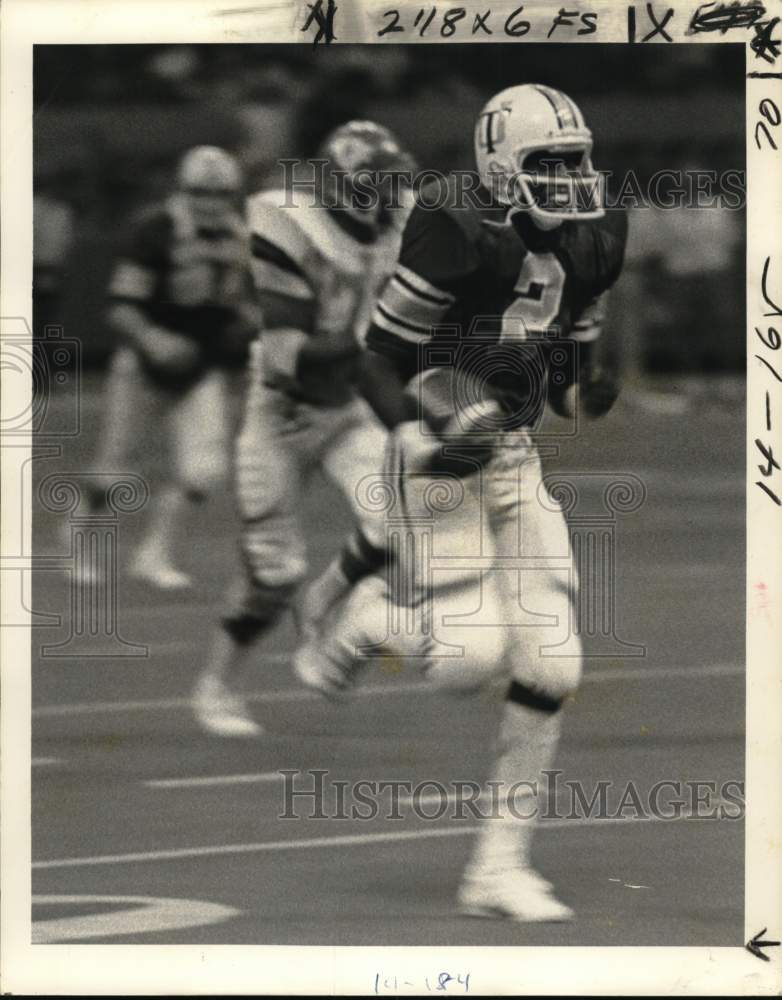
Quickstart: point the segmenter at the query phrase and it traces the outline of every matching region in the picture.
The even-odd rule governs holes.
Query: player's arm
[[[408,218],[396,267],[376,304],[366,342],[367,349],[363,360],[360,383],[363,394],[385,425],[391,428],[417,417],[415,401],[405,390],[420,368],[420,351],[456,300],[458,285],[477,265],[474,250],[461,226],[446,212],[415,208]]]
[[[299,352],[311,336],[314,329],[316,307],[314,290],[301,264],[305,249],[302,234],[275,206],[265,203],[262,196],[256,196],[248,201],[248,213],[251,232],[251,269],[256,298],[264,318],[264,365],[272,378],[291,379],[295,377]]]
[[[603,292],[585,311],[573,327],[578,346],[578,382],[579,404],[586,415],[594,418],[602,416],[612,408],[620,392],[620,380],[615,355],[611,350],[609,338],[605,332],[605,317],[608,292]]]
[[[330,366],[355,358],[359,350],[358,345],[341,338],[335,343],[317,327],[318,306],[316,289],[303,263],[308,251],[305,235],[300,228],[272,204],[256,199],[251,205],[252,238],[251,242],[253,278],[260,308],[263,314],[263,370],[266,383],[296,395],[304,391],[309,399],[329,405]]]
[[[163,327],[153,319],[150,309],[162,269],[166,266],[166,251],[169,221],[162,213],[145,218],[135,226],[114,267],[109,287],[108,321],[121,338],[136,349],[151,371],[166,375],[186,375],[200,364],[200,352],[197,345],[185,335]]]
[[[628,233],[628,218],[624,211],[612,210],[598,223],[590,228],[591,245],[589,249],[593,270],[593,298],[575,319],[570,336],[576,341],[577,359],[574,384],[557,386],[550,384],[549,395],[554,409],[566,416],[572,416],[577,409],[588,417],[598,417],[609,411],[619,394],[619,380],[616,354],[603,331],[608,291],[618,278],[622,270]]]
[[[244,368],[247,364],[250,345],[262,330],[263,322],[263,315],[259,304],[251,269],[248,237],[246,268],[242,271],[240,288],[235,298],[230,304],[229,318],[220,327],[218,340],[215,346],[214,355],[220,365],[230,368]]]
[[[390,430],[406,420],[414,419],[416,415],[405,393],[406,381],[397,365],[387,355],[371,350],[367,350],[361,360],[359,379],[360,390],[384,425]]]
[[[131,303],[117,302],[110,306],[108,314],[109,322],[126,343],[134,347],[152,369],[162,374],[185,376],[200,365],[200,351],[198,345],[185,335],[171,330],[153,322],[143,309]]]
[[[619,379],[615,364],[608,351],[607,342],[603,334],[606,293],[601,294],[590,303],[574,323],[570,336],[574,342],[574,363],[571,369],[571,377],[562,381],[560,371],[550,370],[548,399],[555,412],[562,416],[573,417],[577,411],[588,417],[596,418],[605,414],[611,409],[619,394]]]
[[[457,221],[450,213],[415,210],[408,219],[397,266],[377,303],[368,335],[362,382],[364,394],[383,422],[394,430],[396,447],[407,469],[461,476],[473,471],[475,466],[440,447],[443,436],[453,443],[462,435],[469,436],[473,458],[480,442],[491,451],[491,439],[484,431],[499,414],[499,404],[488,399],[458,409],[453,390],[453,372],[450,367],[422,370],[421,347],[434,336],[436,327],[448,317],[465,282],[480,264],[476,246],[465,220]],[[421,435],[419,421],[425,420],[433,434]]]

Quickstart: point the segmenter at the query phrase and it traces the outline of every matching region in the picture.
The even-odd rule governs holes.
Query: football
[[[407,384],[405,391],[406,398],[417,418],[424,421],[436,434],[443,432],[451,419],[455,416],[456,406],[454,386],[455,374],[451,367],[430,369],[417,373]]]

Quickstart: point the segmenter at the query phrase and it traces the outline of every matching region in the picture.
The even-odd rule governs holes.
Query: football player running
[[[297,650],[294,669],[303,682],[329,695],[347,690],[374,651],[419,657],[430,683],[466,693],[504,675],[509,680],[492,779],[501,790],[498,817],[480,819],[476,846],[458,895],[463,912],[526,921],[561,921],[574,915],[531,864],[530,850],[536,789],[553,760],[560,732],[563,702],[577,689],[582,669],[580,641],[570,628],[577,583],[564,514],[543,486],[540,457],[531,434],[547,401],[561,416],[598,416],[608,410],[617,396],[615,380],[596,363],[602,299],[621,271],[626,239],[625,214],[604,209],[600,180],[591,163],[592,136],[576,103],[556,89],[528,84],[507,88],[489,101],[475,123],[475,148],[482,200],[465,206],[424,189],[407,221],[397,266],[373,313],[362,379],[365,395],[392,432],[384,480],[393,499],[392,517],[434,524],[431,552],[446,561],[427,576],[419,555],[411,582],[402,547],[388,547],[392,533],[358,534],[313,590],[323,607],[310,618],[317,635]],[[434,504],[432,488],[438,481],[458,495],[456,504]],[[418,615],[414,628],[389,628],[395,616]],[[515,797],[508,794],[517,782],[528,783]],[[503,558],[515,559],[514,568],[502,569]],[[478,568],[463,568],[475,555]],[[574,354],[578,364],[561,363]]]
[[[264,731],[251,715],[236,683],[246,665],[257,658],[257,644],[291,604],[308,570],[300,515],[302,498],[310,473],[318,466],[342,490],[358,518],[367,521],[368,513],[356,502],[355,485],[363,477],[379,471],[388,433],[354,387],[362,341],[378,294],[395,265],[402,230],[400,185],[386,194],[371,184],[394,173],[402,179],[411,162],[391,132],[369,121],[351,121],[327,136],[315,165],[322,165],[310,189],[302,176],[290,189],[269,190],[252,196],[248,202],[255,285],[264,317],[263,333],[251,348],[249,391],[236,451],[236,492],[243,528],[241,542],[244,567],[238,576],[194,694],[194,710],[199,723],[212,735],[250,737]]]
[[[187,506],[203,500],[224,477],[230,438],[228,394],[229,371],[245,365],[249,342],[257,332],[260,319],[251,283],[249,233],[240,213],[242,180],[237,160],[221,148],[200,145],[187,152],[179,164],[175,191],[162,205],[147,208],[133,226],[110,279],[108,320],[122,341],[112,359],[106,387],[103,432],[92,467],[98,476],[119,472],[132,463],[160,476],[163,484],[152,489],[147,530],[130,563],[129,573],[158,588],[168,590],[189,586],[190,580],[175,564],[176,534]],[[89,501],[96,512],[105,503],[105,492],[96,486]],[[156,451],[159,469],[147,468]]]

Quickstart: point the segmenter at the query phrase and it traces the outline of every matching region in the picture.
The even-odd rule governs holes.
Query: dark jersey
[[[377,303],[366,346],[391,358],[406,379],[423,368],[444,364],[469,367],[495,384],[500,392],[539,396],[536,386],[523,384],[526,371],[535,382],[542,367],[548,375],[552,361],[568,370],[567,352],[554,353],[555,343],[592,340],[599,334],[600,296],[616,281],[622,266],[627,229],[625,213],[611,210],[602,219],[567,222],[549,232],[537,229],[523,212],[515,214],[509,224],[504,224],[505,209],[454,208],[448,205],[429,210],[420,204],[436,201],[426,190],[408,220],[395,273]],[[517,363],[507,363],[515,351]]]
[[[132,228],[114,271],[109,290],[112,300],[131,302],[143,309],[153,323],[196,339],[202,347],[205,362],[225,360],[243,338],[237,331],[246,316],[251,316],[254,293],[251,276],[249,232],[238,215],[228,221],[223,230],[207,231],[198,228],[191,216],[185,201],[174,196],[163,205],[146,211]]]

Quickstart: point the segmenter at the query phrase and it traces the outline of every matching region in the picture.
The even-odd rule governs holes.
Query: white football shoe
[[[168,591],[188,589],[192,586],[192,580],[187,574],[175,568],[161,553],[141,548],[135,555],[128,569],[129,575],[138,580],[151,585],[160,590]]]
[[[316,641],[319,634],[324,632],[326,619],[333,616],[337,608],[351,591],[351,586],[340,571],[338,562],[333,561],[324,571],[304,588],[294,604],[293,611],[296,628],[303,642]]]
[[[83,587],[102,584],[106,581],[105,566],[98,564],[93,560],[86,560],[82,558],[75,567],[72,563],[63,563],[63,572],[77,585]],[[60,541],[66,552],[73,557],[75,553],[73,550],[74,540],[69,520],[65,519],[58,530]]]
[[[203,729],[212,735],[227,738],[254,738],[263,735],[265,730],[251,715],[245,701],[236,693],[230,690],[219,678],[209,675],[203,675],[197,683],[193,695],[192,707],[196,720]]]
[[[460,911],[465,915],[500,918],[521,922],[563,922],[571,920],[575,915],[572,909],[557,899],[550,883],[530,867],[516,867],[506,871],[491,871],[470,873],[466,875],[459,890],[458,898]]]
[[[292,658],[294,675],[307,687],[331,699],[340,698],[353,686],[361,661],[341,648],[334,638],[334,629],[339,627],[338,621],[346,599],[351,592],[351,588],[332,564],[323,574],[310,584],[295,606],[294,615],[300,640]]]
[[[66,571],[69,575],[75,584],[81,587],[96,587],[104,585],[107,581],[107,577],[103,569],[92,563],[82,563],[78,568],[74,569],[68,568]]]
[[[293,654],[293,667],[295,675],[303,685],[331,699],[338,699],[345,695],[354,684],[360,662],[356,656],[343,662],[326,653],[326,643],[316,634],[298,647]]]

